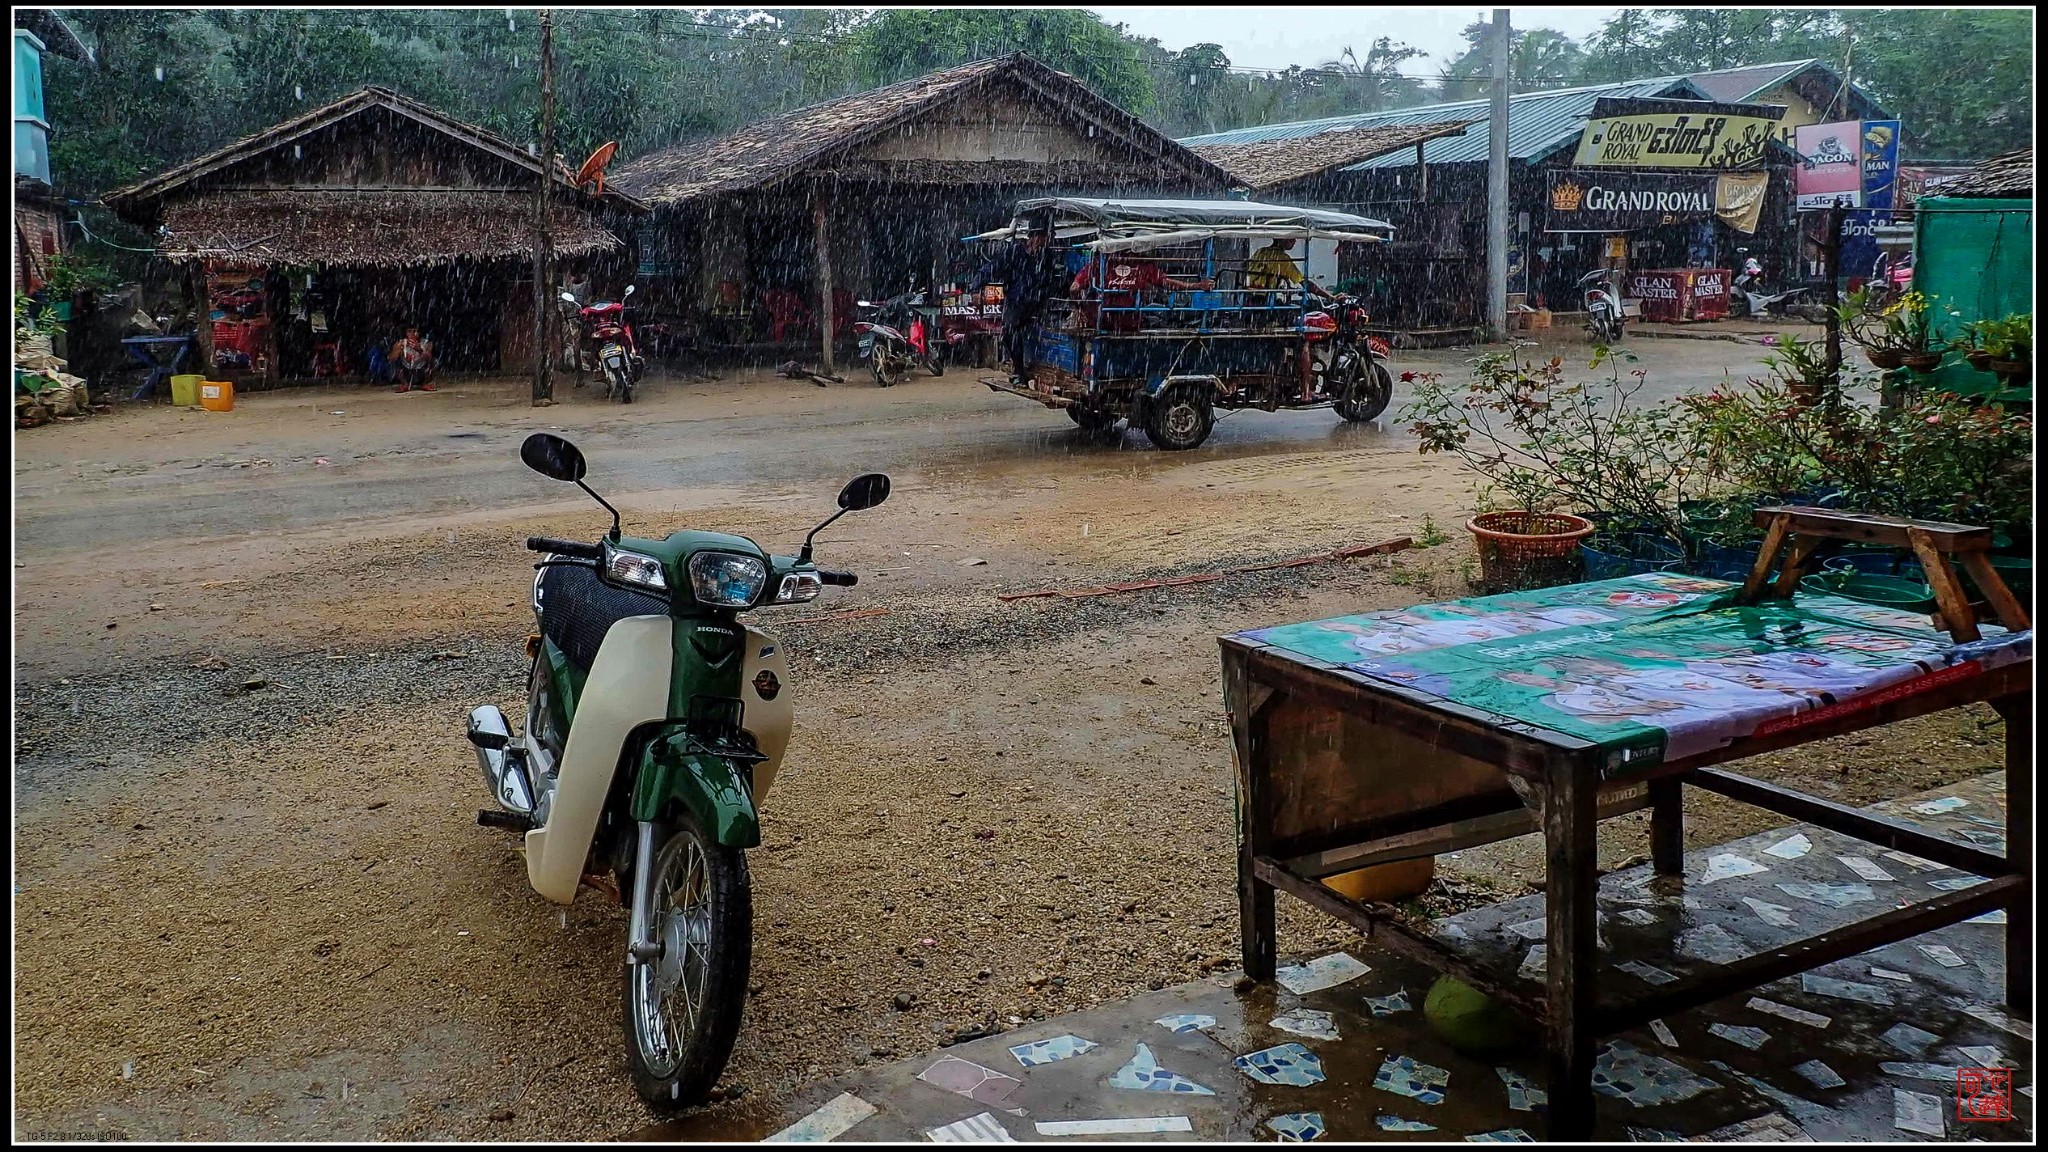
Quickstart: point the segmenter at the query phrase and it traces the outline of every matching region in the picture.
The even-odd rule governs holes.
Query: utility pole
[[[1488,183],[1488,276],[1487,317],[1494,339],[1505,339],[1507,330],[1508,202],[1509,43],[1510,29],[1508,9],[1496,9],[1494,13],[1494,28]]]
[[[542,9],[539,14],[540,46],[540,98],[541,104],[540,177],[537,204],[534,284],[535,302],[534,378],[531,403],[537,407],[552,405],[552,366],[556,350],[550,322],[556,310],[550,287],[552,258],[551,241],[551,197],[554,172],[554,107],[551,10]]]

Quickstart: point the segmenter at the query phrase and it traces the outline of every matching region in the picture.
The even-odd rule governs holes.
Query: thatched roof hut
[[[158,252],[169,259],[347,267],[407,267],[467,260],[530,258],[534,245],[534,203],[541,166],[537,157],[486,129],[466,124],[388,89],[369,87],[102,198],[119,216],[147,227],[160,226]],[[639,214],[645,207],[622,192],[608,189],[602,200],[573,185],[573,174],[558,161],[553,167],[560,198],[550,239],[559,255],[572,256],[623,250],[622,242],[602,225],[605,214]]]
[[[1393,152],[1415,147],[1437,138],[1465,134],[1470,121],[1452,120],[1432,123],[1367,126],[1337,126],[1310,136],[1277,138],[1237,143],[1192,144],[1190,150],[1228,170],[1248,188],[1256,191],[1278,187]]]
[[[943,282],[964,251],[960,239],[1005,221],[1015,200],[1048,194],[1224,195],[1234,183],[1230,174],[1102,98],[1077,79],[1019,53],[962,65],[779,115],[714,140],[679,144],[623,163],[613,171],[618,186],[651,206],[654,215],[641,231],[642,275],[654,298],[704,318],[704,347],[750,356],[778,346],[777,359],[807,342],[829,366],[835,334],[843,340],[854,299],[895,295],[911,283]]]
[[[713,194],[763,190],[796,177],[931,184],[1041,184],[1100,172],[1113,157],[1119,167],[1150,172],[1156,179],[1222,186],[1229,175],[1093,92],[1075,78],[1019,53],[978,61],[782,114],[709,142],[681,144],[620,164],[612,179],[653,207],[670,207]],[[1042,140],[1037,155],[998,155],[1006,150],[992,140],[976,141],[941,132],[942,122],[964,127],[981,118],[993,122],[992,100],[1022,100],[1077,131],[1080,141]],[[929,140],[929,147],[903,146],[918,136],[956,138]]]
[[[1928,195],[1957,198],[2031,199],[2033,179],[2032,147],[2014,150],[1994,157],[1961,176],[1942,182],[1929,190]]]

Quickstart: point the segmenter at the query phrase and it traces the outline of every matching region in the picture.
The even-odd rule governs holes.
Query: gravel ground
[[[516,699],[522,680],[515,633],[457,648],[431,643],[358,654],[302,653],[225,669],[183,668],[29,685],[19,699],[23,766],[17,937],[20,1129],[198,1137],[606,1138],[652,1120],[624,1087],[615,980],[623,911],[591,893],[565,912],[532,896],[512,838],[472,823],[483,796],[458,729],[468,704]],[[801,722],[753,859],[757,901],[755,990],[726,1087],[772,1096],[824,1075],[1233,966],[1236,944],[1227,730],[1216,683],[1215,634],[1456,594],[1456,548],[1231,577],[1213,584],[1082,600],[996,602],[984,592],[881,598],[886,614],[788,627]],[[1975,774],[1994,759],[1996,733],[1957,717],[1905,726],[1883,746],[1855,737],[1758,766],[1765,778],[1798,779],[1855,803]],[[1429,911],[1520,892],[1540,877],[1540,856],[1525,839],[1445,859]],[[1341,944],[1351,934],[1283,900],[1280,930],[1290,950]],[[1746,810],[1701,801],[1689,814],[1695,843],[1768,826]],[[1603,867],[1644,852],[1646,828],[1626,819],[1603,829]]]

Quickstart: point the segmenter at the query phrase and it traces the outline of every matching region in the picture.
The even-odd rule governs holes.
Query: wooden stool
[[[1741,603],[1754,604],[1766,598],[1790,599],[1823,540],[1844,540],[1911,549],[1922,568],[1939,608],[1940,627],[1960,644],[1980,639],[1976,615],[1947,556],[1959,558],[2004,627],[2015,632],[2031,627],[2026,612],[1987,559],[1993,533],[1989,528],[1799,506],[1756,508],[1754,524],[1766,528],[1766,537],[1740,595]]]

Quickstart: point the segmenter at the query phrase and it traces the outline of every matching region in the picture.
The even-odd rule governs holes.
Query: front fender
[[[686,732],[668,732],[651,739],[642,749],[630,808],[635,821],[656,821],[672,800],[687,808],[699,826],[721,845],[744,849],[756,847],[760,841],[759,821],[753,802],[748,771],[742,764],[701,750]]]

